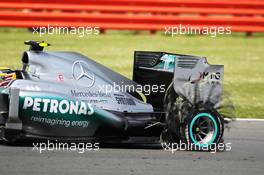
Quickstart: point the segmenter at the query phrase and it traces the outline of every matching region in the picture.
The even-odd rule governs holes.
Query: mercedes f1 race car
[[[224,120],[225,114],[221,114],[222,102],[222,85],[224,69],[224,65],[210,65],[205,57],[201,57],[161,52],[134,51],[133,81],[76,52],[47,52],[42,50],[50,44],[44,42],[28,41],[24,43],[31,47],[22,54],[22,69],[14,71],[16,78],[9,81],[0,88],[0,115],[1,139],[10,142],[22,140],[47,139],[63,141],[87,141],[110,142],[121,142],[138,141],[142,143],[156,142],[160,141],[168,143],[173,142],[180,142],[202,146],[221,143],[224,130]]]

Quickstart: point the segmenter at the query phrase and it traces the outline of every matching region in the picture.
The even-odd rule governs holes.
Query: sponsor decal
[[[39,123],[46,124],[52,126],[63,126],[67,128],[70,127],[78,127],[87,128],[89,125],[89,121],[79,121],[73,120],[73,121],[62,119],[54,118],[50,118],[38,116],[31,116],[30,120],[34,122]]]
[[[82,91],[71,90],[71,95],[74,97],[103,97],[110,98],[112,97],[110,93],[108,93],[100,91],[93,92],[89,91],[86,92]]]
[[[106,104],[109,102],[106,100],[99,100],[93,99],[95,100],[84,100],[87,101],[89,103],[93,104],[104,103],[102,104]]]
[[[125,105],[136,105],[135,101],[131,98],[127,98],[122,95],[118,94],[114,94],[115,98],[115,100],[116,100],[118,104]]]
[[[94,84],[95,80],[95,76],[93,72],[89,71],[88,70],[89,65],[84,61],[80,60],[78,60],[74,62],[72,66],[72,72],[73,78],[77,81],[79,85],[86,87],[92,87]]]
[[[23,108],[24,110],[31,109],[31,110],[36,112],[53,113],[65,114],[84,115],[91,115],[94,113],[94,109],[92,108],[91,104],[80,101],[62,100],[53,99],[45,98],[41,98],[35,97],[35,98],[27,96],[27,97],[24,98]]]
[[[31,91],[41,91],[41,88],[37,85],[33,84],[30,84],[26,85],[25,89]]]
[[[57,77],[57,81],[62,82],[64,82],[64,76],[62,74],[58,74]]]
[[[213,83],[214,82],[220,81],[221,79],[221,73],[219,72],[199,72],[199,74],[198,78],[197,78],[193,80],[192,80],[190,75],[189,77],[189,82],[193,83],[197,83],[203,81],[208,81]]]
[[[170,70],[170,68],[172,72],[174,68],[174,65],[175,61],[176,57],[177,56],[173,55],[166,54],[162,56],[160,60],[162,60],[163,65],[163,69],[166,70]]]

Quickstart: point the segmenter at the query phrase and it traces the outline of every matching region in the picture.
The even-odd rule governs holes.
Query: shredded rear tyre
[[[179,95],[175,92],[173,87],[173,83],[171,83],[167,90],[164,100],[164,105],[166,113],[166,130],[162,133],[161,138],[162,142],[169,144],[171,143],[180,142],[185,145],[184,147],[189,150],[207,150],[214,149],[219,143],[223,141],[224,125],[224,121],[222,117],[216,110],[213,104],[209,101],[205,102],[201,101],[197,101],[194,103],[191,102],[186,98]]]

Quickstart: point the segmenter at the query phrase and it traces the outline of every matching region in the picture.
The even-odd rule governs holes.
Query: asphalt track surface
[[[194,174],[208,174],[239,175],[243,174],[248,175],[263,174],[264,170],[264,122],[244,121],[236,121],[233,125],[230,131],[225,131],[225,142],[230,142],[232,147],[231,151],[220,152],[216,153],[202,152],[178,151],[173,153],[165,151],[158,146],[134,145],[119,145],[117,149],[115,145],[109,145],[97,151],[90,151],[80,154],[77,152],[68,152],[48,151],[41,154],[37,151],[33,151],[33,147],[29,146],[14,146],[0,145],[0,175],[6,175],[17,174],[21,175],[42,174],[68,174],[72,175],[83,174],[89,174],[93,175],[102,174],[125,175],[130,174],[158,175],[177,174],[181,175]]]

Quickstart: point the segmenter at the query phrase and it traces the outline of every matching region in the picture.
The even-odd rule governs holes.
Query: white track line
[[[264,122],[264,119],[260,119],[248,118],[237,118],[234,120],[241,121],[259,121]]]

